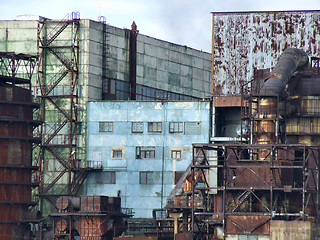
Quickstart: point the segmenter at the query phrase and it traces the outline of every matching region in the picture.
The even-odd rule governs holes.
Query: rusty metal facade
[[[320,37],[320,11],[272,11],[268,12],[216,12],[212,13],[213,21],[213,28],[212,77],[212,95],[240,94],[241,86],[251,80],[256,69],[265,69],[273,67],[277,60],[284,50],[290,47],[298,48],[304,50],[309,56],[320,57],[320,44],[318,40]]]
[[[0,57],[0,210],[0,233],[1,239],[22,239],[32,237],[30,223],[38,220],[31,218],[31,213],[28,208],[34,206],[36,202],[32,195],[32,190],[39,184],[33,174],[37,169],[32,162],[32,152],[33,144],[40,141],[33,137],[33,129],[41,123],[33,118],[33,114],[34,110],[39,108],[39,105],[33,102],[31,95],[31,78],[37,59],[35,56],[21,54],[7,53],[0,52]]]

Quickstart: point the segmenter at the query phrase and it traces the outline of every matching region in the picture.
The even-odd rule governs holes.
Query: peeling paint
[[[320,39],[320,11],[289,11],[285,12],[251,12],[229,13],[213,13],[214,22],[213,31],[214,40],[213,41],[213,87],[213,95],[228,94],[240,94],[241,84],[250,81],[253,76],[254,69],[264,69],[273,67],[284,50],[289,47],[299,48],[303,50],[310,56],[320,57],[320,42],[316,39]]]

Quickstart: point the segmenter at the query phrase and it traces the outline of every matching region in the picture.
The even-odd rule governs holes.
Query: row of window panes
[[[169,133],[183,133],[184,131],[184,126],[183,122],[169,122]],[[162,122],[148,122],[148,132],[162,133]],[[113,122],[99,122],[99,132],[113,132]],[[144,131],[144,123],[142,122],[132,122],[132,133],[143,133]],[[200,126],[200,122],[194,122],[199,126]],[[185,127],[186,128],[187,127],[187,123]]]
[[[136,100],[193,100],[199,100],[199,98],[171,92],[153,88],[141,85],[136,85]],[[104,79],[103,84],[103,100],[109,99],[124,100],[128,100],[130,95],[130,84],[127,82],[114,79]]]
[[[155,147],[136,147],[136,159],[155,159]],[[170,158],[173,159],[182,159],[182,151],[180,150],[171,150],[170,153]],[[112,150],[112,158],[115,159],[122,159],[123,155],[123,153],[121,149],[116,149],[118,150]]]
[[[152,184],[160,184],[161,182],[161,172],[159,171],[140,171],[139,174],[139,184],[145,185]],[[104,171],[97,173],[97,175],[96,182],[100,184],[116,184],[116,172],[112,171]],[[174,180],[174,184],[176,184],[179,180],[183,174],[183,172],[175,172]]]

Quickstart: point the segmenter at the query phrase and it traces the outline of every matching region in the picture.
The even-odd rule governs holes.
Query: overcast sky
[[[108,24],[121,28],[131,28],[132,21],[135,21],[141,34],[205,51],[211,52],[211,41],[212,19],[211,12],[248,11],[266,11],[289,10],[320,10],[320,0],[224,0],[220,1],[216,0],[0,0],[0,20],[14,20],[20,15],[31,15],[42,16],[53,19],[62,19],[69,13],[74,11],[79,12],[81,19],[87,19],[98,20],[98,16],[105,16]]]

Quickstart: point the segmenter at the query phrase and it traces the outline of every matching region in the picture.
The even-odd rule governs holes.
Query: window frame
[[[169,133],[183,133],[184,131],[184,123],[182,122],[169,122]]]
[[[112,159],[123,159],[123,150],[121,149],[112,149]],[[116,155],[115,157],[115,153],[117,153]],[[120,156],[119,154],[120,152]]]
[[[113,127],[113,122],[109,121],[100,121],[99,124],[99,132],[113,132],[114,126]]]
[[[170,152],[170,157],[171,159],[180,160],[182,159],[182,150],[180,149],[171,149]],[[179,152],[179,157],[176,156],[178,156],[177,152],[178,154]],[[175,157],[174,155],[175,153]]]
[[[133,133],[143,133],[144,131],[144,122],[132,122],[131,131]],[[141,130],[137,130],[137,126],[133,126],[136,124],[141,124],[142,126],[141,127],[142,129]]]
[[[155,159],[155,150],[156,150],[154,146],[145,147],[143,146],[137,146],[136,149],[136,159]]]
[[[153,133],[161,133],[162,131],[162,122],[148,122],[148,132]]]
[[[140,171],[139,174],[139,184],[144,185],[153,185],[155,182],[155,172],[153,171]],[[152,176],[152,182],[150,181],[149,177],[151,178]],[[149,182],[148,180],[149,179]],[[143,180],[145,181],[142,181]]]

